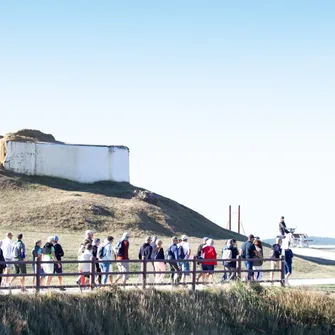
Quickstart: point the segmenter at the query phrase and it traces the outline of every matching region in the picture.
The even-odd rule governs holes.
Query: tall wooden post
[[[240,205],[238,205],[238,231],[239,235],[241,233],[241,229],[240,214]]]
[[[231,232],[231,213],[232,215],[231,209],[231,205],[229,205],[229,223],[228,228]]]

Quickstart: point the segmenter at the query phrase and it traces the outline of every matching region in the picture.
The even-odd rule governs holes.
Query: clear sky
[[[1,1],[0,6],[0,134],[24,128],[33,128],[54,134],[57,139],[69,142],[95,144],[121,144],[129,146],[131,158],[131,182],[178,201],[225,227],[228,220],[228,205],[241,205],[241,217],[246,233],[253,233],[265,238],[276,235],[280,216],[284,214],[288,226],[298,226],[299,231],[312,235],[335,237],[334,215],[335,163],[334,155],[335,135],[335,1],[249,1],[144,0],[122,1]]]

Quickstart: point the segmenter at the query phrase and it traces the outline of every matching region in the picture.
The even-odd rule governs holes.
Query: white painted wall
[[[90,183],[102,181],[130,182],[129,171],[129,149],[119,146],[98,146],[43,143],[18,142],[8,141],[6,145],[6,159],[4,163],[4,168],[13,172],[31,175],[36,175],[57,177],[85,183]]]

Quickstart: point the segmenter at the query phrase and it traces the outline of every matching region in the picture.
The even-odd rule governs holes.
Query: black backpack
[[[51,243],[47,242],[42,249],[42,254],[46,255],[50,255],[51,253],[51,249],[53,245]]]
[[[274,246],[273,244],[270,250],[269,257],[270,258],[280,258],[281,252],[280,246],[278,244],[274,244]]]

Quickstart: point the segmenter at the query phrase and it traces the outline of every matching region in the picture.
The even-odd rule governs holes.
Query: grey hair
[[[51,243],[54,242],[55,242],[54,236],[50,236],[47,238],[47,242]]]
[[[210,238],[210,240],[209,238],[206,242],[207,245],[212,246],[214,244],[214,240]]]

